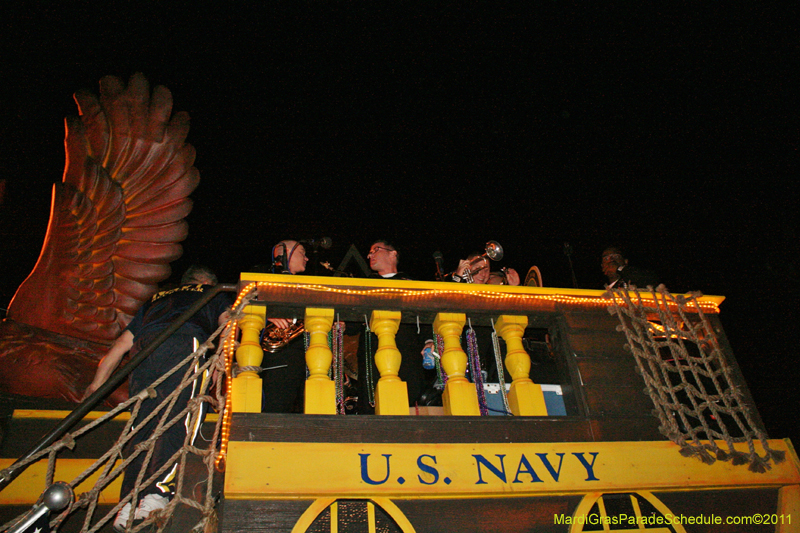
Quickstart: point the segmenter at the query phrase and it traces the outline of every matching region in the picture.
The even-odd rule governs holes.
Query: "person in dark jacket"
[[[84,395],[84,399],[100,387],[112,374],[128,350],[134,355],[146,347],[183,313],[194,305],[218,282],[215,274],[208,268],[195,265],[186,270],[179,287],[158,292],[142,306],[125,330],[117,339],[99,364],[94,378]],[[228,310],[232,302],[227,294],[219,293],[167,339],[130,374],[129,388],[131,398],[145,390],[196,350],[222,324],[228,320]],[[176,463],[150,483],[139,488],[139,502],[129,502],[120,509],[114,522],[115,531],[124,531],[131,515],[131,508],[135,505],[134,521],[144,521],[154,511],[165,508],[174,493],[177,467]],[[144,419],[181,386],[187,368],[182,368],[171,375],[154,389],[155,397],[143,400],[134,426],[136,432],[126,446],[125,455],[135,453],[138,444],[148,441],[157,427],[160,417],[156,416],[142,426],[139,421]],[[144,481],[157,472],[183,446],[187,433],[191,433],[190,443],[197,434],[203,413],[192,428],[188,423],[175,423],[155,441],[153,454],[145,470]],[[124,498],[135,489],[136,481],[147,454],[143,450],[126,468],[123,478],[120,499]],[[185,387],[171,410],[171,417],[181,412],[198,392],[200,384],[196,382],[193,386]],[[201,365],[202,361],[196,360],[186,365]]]
[[[601,268],[604,274],[609,279],[608,288],[629,288],[632,286],[643,288],[650,286],[654,287],[658,285],[658,279],[655,273],[652,271],[629,265],[628,259],[624,257],[621,249],[614,247],[609,247],[604,250],[601,257]]]

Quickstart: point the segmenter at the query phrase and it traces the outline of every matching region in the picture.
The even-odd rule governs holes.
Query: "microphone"
[[[323,237],[318,239],[306,239],[301,241],[316,249],[317,248],[330,249],[332,245],[332,240],[328,237]]]
[[[444,281],[443,264],[443,254],[438,250],[433,253],[433,258],[436,264],[436,279],[439,281]]]
[[[282,243],[280,243],[273,248],[272,257],[273,255],[272,270],[273,273],[288,274],[292,273],[288,269],[288,251],[286,245]],[[279,246],[280,249],[279,253],[275,253]]]

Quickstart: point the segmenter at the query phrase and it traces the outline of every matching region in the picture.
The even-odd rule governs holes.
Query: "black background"
[[[332,237],[335,246],[323,256],[337,266],[352,242],[364,254],[374,238],[388,238],[401,250],[401,270],[418,279],[433,279],[432,251],[442,250],[447,269],[491,238],[505,247],[503,264],[524,273],[531,264],[540,266],[546,286],[573,286],[563,244],[569,241],[579,287],[602,288],[599,253],[611,243],[624,247],[632,264],[655,269],[672,292],[694,290],[727,296],[720,316],[772,438],[797,435],[787,412],[797,406],[796,364],[798,143],[796,8],[675,4],[665,6],[541,2],[527,10],[489,3],[292,2],[195,4],[146,2],[70,3],[70,7],[34,3],[5,7],[0,25],[1,61],[0,179],[5,179],[0,225],[3,270],[0,305],[4,307],[36,261],[46,227],[51,188],[63,171],[63,116],[78,114],[70,94],[83,87],[95,91],[102,75],[127,77],[138,71],[172,91],[176,110],[189,111],[201,178],[178,272],[194,261],[212,265],[224,281],[235,282],[240,272],[268,259],[272,244],[283,238]]]

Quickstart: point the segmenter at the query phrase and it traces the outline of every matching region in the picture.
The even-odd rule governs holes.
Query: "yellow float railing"
[[[523,347],[522,338],[531,312],[555,312],[559,306],[608,306],[602,291],[480,285],[432,282],[398,281],[243,273],[240,284],[242,290],[256,290],[259,296],[245,310],[245,316],[238,322],[242,339],[235,355],[239,367],[258,367],[264,357],[258,340],[269,310],[269,317],[303,318],[310,340],[305,359],[310,373],[305,389],[305,414],[336,414],[336,388],[328,375],[333,357],[326,339],[337,313],[345,320],[359,320],[368,315],[370,328],[378,337],[375,364],[380,374],[375,393],[376,415],[409,415],[407,385],[397,377],[403,355],[398,350],[395,337],[403,316],[414,317],[418,323],[431,324],[444,341],[441,364],[448,377],[443,396],[444,414],[466,416],[480,415],[476,388],[466,379],[467,357],[459,341],[469,312],[476,312],[493,316],[498,334],[505,340],[507,347],[505,366],[512,379],[509,395],[509,405],[513,414],[519,416],[547,415],[542,387],[528,378],[532,360]],[[255,371],[245,371],[233,380],[232,405],[233,412],[261,412],[261,381]],[[704,297],[699,300],[704,312],[716,312],[723,297]]]

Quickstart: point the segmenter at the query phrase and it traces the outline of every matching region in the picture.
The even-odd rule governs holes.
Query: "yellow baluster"
[[[378,347],[374,356],[376,366],[381,377],[376,385],[375,398],[375,412],[379,415],[409,415],[407,384],[398,377],[402,356],[397,348],[395,336],[398,330],[401,318],[401,311],[372,311],[369,328],[378,336]]]
[[[467,356],[461,347],[460,336],[466,321],[466,315],[461,313],[438,313],[433,325],[436,332],[444,338],[444,349],[441,358],[441,365],[449,377],[442,396],[445,414],[449,415],[480,416],[480,410],[475,385],[467,380],[465,376],[467,365]]]
[[[501,315],[496,323],[495,328],[506,342],[507,352],[505,360],[505,366],[512,378],[512,381],[508,398],[512,413],[517,416],[547,416],[547,410],[541,386],[534,383],[529,377],[531,365],[530,357],[523,347],[522,338],[529,319],[525,316]]]
[[[236,359],[240,368],[247,367],[259,367],[263,360],[263,351],[260,345],[260,333],[266,323],[266,307],[251,305],[244,308],[244,316],[239,320],[238,325],[241,331],[241,341],[235,353]],[[261,412],[262,392],[262,381],[257,372],[253,371],[244,371],[232,380],[232,411],[237,412]]]
[[[336,398],[335,383],[327,376],[332,362],[332,353],[327,341],[327,335],[332,327],[334,315],[334,309],[306,308],[304,326],[310,336],[308,349],[306,353],[306,362],[310,374],[305,386],[305,414],[336,414]]]

